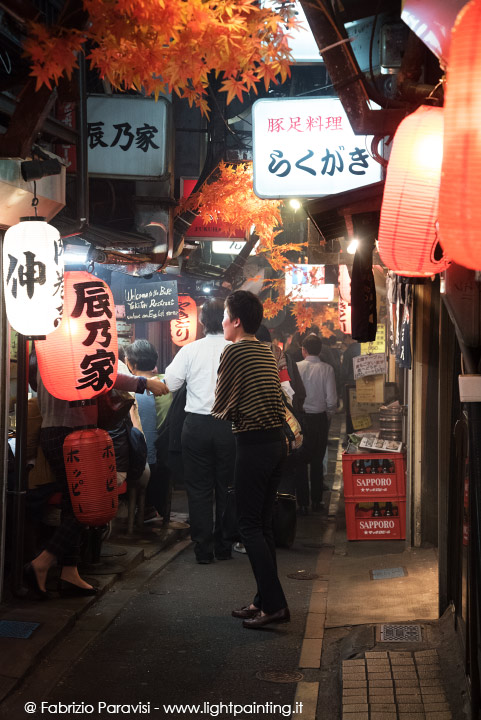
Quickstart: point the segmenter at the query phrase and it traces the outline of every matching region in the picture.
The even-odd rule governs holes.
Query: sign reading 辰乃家
[[[374,375],[384,374],[386,369],[385,356],[382,352],[370,355],[363,355],[353,358],[354,379],[356,380],[363,377]]]
[[[168,170],[166,140],[168,120],[167,116],[169,103],[165,98],[153,99],[138,96],[90,95],[87,102],[88,168],[90,174],[101,176],[118,176],[143,178],[158,177],[164,175]]]
[[[366,149],[370,144],[371,136],[355,136],[340,100],[336,98],[317,98],[260,99],[253,104],[253,155],[254,193],[262,198],[303,197],[318,197],[338,193],[377,182],[381,180],[381,165],[374,160]]]
[[[126,288],[124,292],[125,296],[125,314],[126,320],[143,320],[147,321],[162,320],[170,320],[178,317],[178,302],[177,283],[175,280],[153,283],[143,284],[136,287]]]

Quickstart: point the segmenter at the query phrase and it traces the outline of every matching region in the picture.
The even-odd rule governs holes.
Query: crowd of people
[[[248,556],[256,584],[253,600],[232,611],[232,615],[243,620],[244,627],[254,629],[290,620],[288,604],[277,574],[276,553],[272,524],[276,494],[283,477],[290,476],[300,515],[322,511],[322,494],[325,489],[324,468],[330,420],[337,409],[342,386],[351,380],[352,358],[359,348],[348,347],[342,364],[336,337],[324,339],[317,327],[282,340],[272,335],[263,323],[263,306],[256,295],[239,289],[224,300],[208,299],[199,312],[205,337],[180,348],[162,375],[157,371],[158,351],[146,339],[138,339],[119,353],[119,373],[114,386],[135,395],[135,403],[128,416],[109,431],[114,443],[119,483],[139,480],[132,473],[132,433],[136,432],[145,438],[145,454],[141,462],[148,470],[145,522],[153,518],[168,523],[172,482],[181,461],[183,483],[187,493],[190,530],[196,560],[200,565],[231,559],[232,541],[223,536],[223,521],[229,488],[234,488],[240,547]],[[39,444],[51,472],[51,483],[62,495],[61,522],[41,551],[24,567],[25,582],[36,599],[49,599],[46,583],[49,570],[55,563],[61,567],[58,588],[60,595],[90,595],[98,590],[78,574],[82,529],[72,511],[61,449],[65,438],[75,427],[96,424],[96,404],[77,408],[48,394],[38,373],[31,383],[36,392],[41,422]],[[301,423],[303,447],[290,456],[285,431],[286,405]]]

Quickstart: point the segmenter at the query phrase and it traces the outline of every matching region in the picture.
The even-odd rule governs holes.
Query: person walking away
[[[238,520],[241,539],[246,549],[257,585],[257,592],[252,603],[231,612],[234,617],[242,618],[244,628],[259,629],[271,623],[284,623],[290,620],[289,608],[277,573],[276,553],[272,527],[273,509],[283,461],[287,452],[286,439],[282,430],[285,409],[276,361],[269,346],[258,341],[255,336],[263,317],[263,308],[259,299],[252,292],[239,290],[226,298],[223,325],[225,339],[234,343],[225,348],[220,361],[212,415],[217,418],[231,421],[236,442],[235,470],[234,479]]]
[[[310,476],[310,490],[312,510],[316,512],[321,511],[321,506],[323,483],[323,460],[327,445],[328,437],[329,419],[335,413],[337,406],[337,397],[334,371],[332,367],[320,360],[319,355],[322,349],[322,341],[317,335],[311,334],[305,338],[302,344],[303,360],[297,364],[306,392],[306,398],[304,403],[305,421],[307,430],[304,453],[304,461],[299,469],[298,483],[300,487],[299,496],[305,501],[309,499],[307,490]],[[306,506],[300,503],[302,509],[306,512]]]
[[[165,381],[170,391],[175,392],[186,382],[187,389],[185,409],[186,415],[181,436],[185,486],[187,491],[191,532],[196,559],[199,564],[209,564],[215,560],[225,560],[231,558],[231,544],[222,537],[221,522],[227,499],[227,487],[233,483],[235,446],[230,423],[223,419],[216,418],[211,415],[220,356],[227,343],[222,332],[223,304],[222,300],[212,299],[205,302],[200,312],[200,321],[204,329],[205,337],[182,347],[165,371]],[[215,519],[212,513],[215,496]]]

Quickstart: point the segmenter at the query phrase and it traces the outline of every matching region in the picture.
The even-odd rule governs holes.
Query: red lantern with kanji
[[[171,335],[173,343],[179,346],[183,346],[195,340],[197,332],[197,308],[195,300],[187,295],[179,295],[178,301],[179,309],[179,317],[171,321]]]
[[[481,113],[481,99],[479,91],[481,76],[481,39],[479,30],[481,22],[481,2],[475,1],[466,4],[459,13],[452,31],[445,95],[444,150],[439,199],[439,223],[440,241],[445,251],[454,262],[474,270],[481,270],[481,203],[480,199],[481,153],[480,121]]]
[[[71,271],[64,274],[64,310],[62,320],[58,328],[44,339],[35,341],[39,369],[43,383],[50,394],[60,399],[72,401],[90,399],[110,389],[114,384],[117,374],[118,351],[114,301],[109,287],[104,281],[84,271]]]
[[[83,524],[93,526],[105,525],[116,516],[118,505],[118,491],[115,455],[113,443],[108,432],[97,428],[74,431],[67,436],[64,442],[63,449],[64,460],[70,496],[74,513],[78,521]]]
[[[438,197],[441,171],[443,132],[443,108],[423,106],[402,121],[395,135],[388,167],[381,213],[378,240],[379,253],[385,265],[399,275],[418,277],[428,277],[445,270],[450,263],[440,245],[436,226],[438,218]]]

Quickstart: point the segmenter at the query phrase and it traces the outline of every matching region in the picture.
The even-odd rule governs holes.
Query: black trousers
[[[85,528],[76,520],[71,503],[63,455],[63,443],[65,439],[73,430],[72,428],[56,427],[41,428],[40,435],[40,443],[45,456],[53,472],[62,495],[61,514],[60,524],[44,548],[57,557],[58,565],[67,566],[76,566],[80,559],[80,551],[82,538]]]
[[[257,593],[252,603],[269,615],[288,606],[277,572],[276,553],[272,527],[273,508],[281,476],[282,464],[286,454],[285,440],[280,431],[253,431],[236,434],[237,445],[235,479],[236,503],[240,534],[248,555],[257,585]]]
[[[184,422],[181,439],[184,470],[184,478],[188,499],[191,537],[195,545],[195,553],[198,560],[210,560],[214,556],[231,556],[231,543],[222,539],[221,520],[226,504],[227,488],[233,484],[235,459],[235,444],[230,422],[217,419],[209,415],[188,413]],[[212,512],[215,495],[215,516]]]
[[[310,494],[312,503],[318,503],[322,500],[323,472],[323,460],[327,448],[329,424],[327,413],[305,414],[306,435],[303,448],[302,461],[299,466],[296,484],[298,505],[309,506],[309,481],[308,468],[310,464]]]

